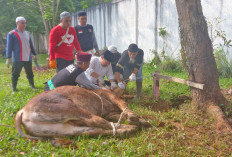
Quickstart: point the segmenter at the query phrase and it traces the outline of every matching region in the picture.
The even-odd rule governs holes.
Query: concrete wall
[[[137,43],[145,52],[145,60],[147,61],[151,60],[152,56],[151,50],[158,50],[158,52],[161,52],[163,44],[163,40],[158,34],[158,29],[165,26],[168,33],[165,46],[165,50],[170,56],[174,57],[178,57],[180,48],[179,40],[178,25],[178,17],[174,0],[114,0],[109,3],[105,3],[94,7],[86,9],[88,19],[88,23],[93,25],[95,30],[96,35],[99,46],[101,49],[112,44],[117,46],[120,52],[126,49],[130,43]],[[219,27],[220,29],[224,30],[228,38],[232,40],[232,17],[231,19],[232,12],[230,11],[232,7],[232,3],[230,3],[230,0],[202,0],[203,11],[205,16],[207,20],[211,20],[214,18],[219,17],[223,20]],[[78,23],[77,18],[77,13],[73,13],[73,18],[72,25],[74,26]]]
[[[47,53],[48,51],[48,46],[49,40],[48,42],[46,36],[42,34],[38,34],[32,33],[31,35],[33,44],[35,49],[37,53]]]

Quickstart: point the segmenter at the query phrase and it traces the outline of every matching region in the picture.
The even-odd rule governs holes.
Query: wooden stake
[[[153,79],[153,94],[155,99],[158,100],[159,96],[159,77],[156,77],[154,74]],[[156,73],[159,74],[158,70]]]
[[[158,77],[163,79],[175,82],[183,84],[196,88],[203,90],[204,88],[204,84],[197,83],[193,82],[187,80],[174,77],[173,77],[162,75],[157,72],[155,72],[154,75],[154,77]]]

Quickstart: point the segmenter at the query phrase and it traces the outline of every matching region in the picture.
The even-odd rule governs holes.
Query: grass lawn
[[[190,101],[188,97],[190,93],[189,87],[179,84],[163,80],[161,80],[160,89],[161,94],[159,101],[155,101],[152,97],[152,78],[146,78],[143,82],[143,97],[141,101],[126,100],[129,106],[133,111],[147,119],[155,128],[140,131],[137,134],[127,138],[103,137],[92,138],[84,136],[80,137],[66,137],[74,143],[68,147],[54,147],[50,140],[46,141],[33,141],[19,137],[17,131],[13,128],[0,126],[0,156],[89,156],[176,156],[232,156],[232,136],[222,135],[216,132],[214,120],[196,109],[196,107],[190,105]],[[0,58],[0,124],[14,125],[14,117],[17,111],[23,107],[29,100],[39,93],[43,92],[43,84],[55,74],[55,70],[50,70],[34,71],[35,79],[35,85],[40,89],[36,91],[30,89],[24,70],[22,72],[18,84],[18,91],[12,96],[11,81],[11,69],[6,68],[5,63],[5,59]],[[187,74],[183,72],[160,72],[163,74],[188,79]],[[225,89],[232,85],[232,79],[224,79],[220,78],[221,89]],[[130,83],[126,96],[130,97],[135,94],[135,83]],[[153,67],[145,64],[143,74],[147,75],[155,71]],[[47,55],[39,55],[38,60],[41,65],[46,65],[46,59]]]

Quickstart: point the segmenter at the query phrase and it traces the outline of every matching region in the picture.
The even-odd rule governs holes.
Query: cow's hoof
[[[141,119],[139,120],[140,124],[140,127],[149,128],[153,127],[152,126],[151,124],[143,119]]]
[[[139,122],[139,118],[135,114],[128,114],[128,120],[131,125],[131,123],[138,123]],[[132,122],[130,123],[130,122]]]
[[[120,128],[119,126],[117,130],[116,136],[122,137],[123,135],[123,137],[128,136],[130,136],[136,133],[138,129],[138,127],[134,125],[126,125],[122,124],[121,126],[120,124]]]

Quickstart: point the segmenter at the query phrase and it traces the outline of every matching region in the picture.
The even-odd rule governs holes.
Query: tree
[[[213,52],[212,44],[208,34],[208,30],[206,21],[202,11],[201,0],[176,0],[176,5],[179,18],[180,35],[183,43],[184,48],[186,52],[188,66],[189,78],[191,81],[200,83],[204,84],[204,90],[199,90],[195,88],[191,88],[192,103],[196,105],[201,109],[214,116],[217,122],[217,128],[226,131],[231,131],[232,129],[224,114],[218,105],[223,104],[227,104],[228,102],[222,94],[220,90],[219,81],[219,76]]]
[[[24,16],[27,20],[28,24],[27,29],[28,30],[31,32],[45,33],[44,32],[44,28],[39,11],[37,8],[37,6],[31,5],[22,0],[4,0],[0,1],[0,38],[1,44],[2,42],[5,47],[6,43],[3,43],[3,38],[6,37],[7,32],[11,31],[12,29],[16,27],[15,18],[19,16]]]
[[[82,8],[83,9],[87,9],[85,8],[91,7],[95,5],[102,4],[100,3],[109,2],[113,0],[73,0],[75,1],[79,2],[78,3]]]
[[[41,14],[41,15],[45,30],[45,32],[47,40],[48,41],[50,31],[53,27],[59,23],[59,14],[64,11],[74,12],[74,8],[73,1],[71,0],[34,0],[24,0],[28,3],[35,5],[37,5]]]

